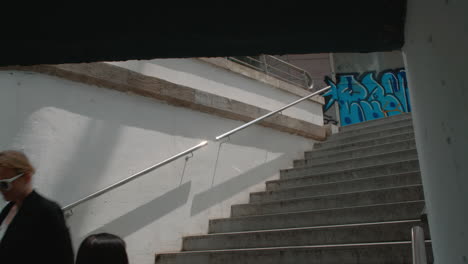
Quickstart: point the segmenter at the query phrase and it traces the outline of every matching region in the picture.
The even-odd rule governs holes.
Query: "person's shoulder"
[[[31,198],[35,208],[40,210],[45,213],[47,211],[55,213],[57,212],[61,212],[61,207],[56,202],[49,199],[40,194],[35,191],[34,190],[32,194],[31,192]]]

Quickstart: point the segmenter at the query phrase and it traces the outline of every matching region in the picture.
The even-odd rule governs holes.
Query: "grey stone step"
[[[374,151],[359,151],[355,150],[352,154],[347,153],[349,157],[345,157],[318,159],[302,159],[293,161],[293,166],[297,168],[298,167],[311,166],[334,163],[335,164],[340,164],[343,162],[356,162],[359,160],[363,159],[368,161],[377,159],[379,156],[381,162],[384,156],[387,161],[391,161],[389,157],[393,156],[401,158],[401,153],[404,157],[405,153],[411,152],[417,156],[416,146],[413,146],[413,148],[407,147],[395,147],[396,149],[392,151],[393,147],[388,150],[382,149]]]
[[[367,178],[341,182],[303,186],[299,187],[283,188],[275,190],[269,190],[261,192],[256,192],[250,193],[250,202],[265,202],[279,200],[291,199],[325,195],[329,195],[352,192],[367,191],[386,188],[397,187],[401,187],[411,185],[416,185],[421,184],[421,177],[419,173],[408,173],[404,174],[400,174]]]
[[[412,119],[411,113],[405,113],[403,114],[397,115],[385,118],[382,118],[374,120],[359,123],[340,127],[340,132],[344,132],[369,127],[382,125],[384,124],[396,122],[401,120],[405,120]]]
[[[255,216],[236,217],[221,219],[214,219],[209,221],[209,233],[221,233],[262,230],[307,227],[325,225],[334,225],[360,223],[367,222],[375,222],[394,221],[412,219],[418,219],[424,206],[424,201],[413,201],[406,202],[365,206],[351,207],[347,208],[331,209],[297,212]]]
[[[419,161],[416,159],[412,159],[405,161],[392,162],[379,165],[365,166],[348,170],[336,170],[331,172],[321,173],[314,173],[314,168],[305,167],[280,170],[280,181],[301,181],[307,178],[307,182],[311,184],[315,184],[355,179],[362,178],[379,176],[409,172],[418,171],[419,169]],[[271,183],[277,181],[268,181],[267,184]]]
[[[365,133],[373,132],[374,131],[378,131],[386,129],[390,129],[395,127],[410,126],[413,124],[411,119],[405,119],[401,120],[397,120],[397,121],[380,124],[358,128],[350,130],[341,131],[328,137],[328,140],[333,140],[336,138],[343,137]]]
[[[379,189],[361,192],[353,192],[341,194],[320,196],[309,197],[268,202],[232,205],[231,209],[231,217],[235,217],[259,215],[285,213],[316,210],[361,206],[419,200],[423,200],[424,197],[422,185],[413,185],[413,186]]]
[[[407,150],[388,153],[378,155],[374,155],[333,162],[322,163],[318,164],[314,164],[313,160],[305,160],[301,162],[297,161],[294,168],[308,168],[313,169],[312,172],[315,173],[324,173],[339,170],[347,170],[366,166],[377,165],[408,160],[413,159],[417,159],[417,153],[416,149]]]
[[[390,152],[412,149],[416,149],[416,143],[414,139],[378,145],[350,150],[329,152],[328,155],[317,156],[310,155],[314,152],[305,153],[305,160],[312,160],[318,163],[337,161],[345,159],[357,158],[365,156],[382,154]]]
[[[349,151],[357,149],[385,144],[403,141],[408,140],[414,140],[414,132],[409,132],[411,133],[406,133],[393,135],[370,140],[366,139],[359,141],[351,143],[346,143],[336,144],[329,147],[327,146],[320,146],[324,143],[316,143],[314,146],[314,150],[305,152],[305,156],[314,157],[326,156],[327,155],[334,154],[341,151]],[[317,144],[319,144],[319,148],[317,148]]]
[[[411,240],[411,228],[416,225],[424,226],[419,220],[406,220],[402,221],[371,223],[363,223],[347,225],[316,227],[298,228],[278,230],[242,232],[217,234],[184,237],[183,242],[182,251],[188,251],[234,249],[276,247],[299,246],[324,245],[361,243],[382,242],[405,241]],[[427,239],[429,239],[429,233],[426,227],[425,234]]]
[[[259,264],[263,263],[274,264],[349,264],[407,264],[412,262],[411,241],[400,241],[402,242],[370,243],[335,245],[305,246],[248,249],[228,250],[194,251],[175,253],[158,254],[155,258],[155,264],[253,264]],[[426,244],[429,264],[433,262],[430,240]]]
[[[381,165],[367,166],[357,168],[349,170],[339,170],[323,173],[312,173],[309,167],[281,170],[280,172],[280,180],[266,181],[267,190],[273,190],[279,188],[290,186],[319,184],[358,179],[396,174],[419,171],[419,162],[416,158],[411,160],[386,163]]]
[[[349,136],[344,136],[337,138],[333,140],[328,140],[324,142],[314,144],[314,148],[316,149],[333,147],[345,144],[349,144],[352,143],[366,140],[377,139],[394,135],[409,133],[414,132],[413,126],[403,126],[401,127],[396,127],[389,129],[385,129],[377,131],[366,133],[361,133],[357,135]]]

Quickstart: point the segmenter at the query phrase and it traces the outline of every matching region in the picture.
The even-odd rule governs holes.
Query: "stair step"
[[[261,263],[278,264],[312,264],[316,263],[325,264],[334,264],[338,263],[345,264],[371,264],[409,264],[412,260],[411,241],[402,241],[400,242],[370,243],[335,245],[306,246],[246,249],[230,250],[194,251],[189,252],[158,254],[155,258],[155,264],[237,264],[241,263],[246,264],[257,264]],[[429,263],[433,262],[431,243],[427,240],[426,245]]]
[[[424,201],[416,201],[353,207],[334,209],[318,210],[290,213],[286,213],[256,216],[235,217],[231,218],[217,219],[210,220],[209,225],[209,233],[219,233],[262,230],[306,227],[324,225],[332,225],[349,224],[367,222],[375,222],[394,221],[410,219],[418,219],[424,206]]]
[[[366,133],[362,133],[357,135],[349,136],[344,136],[337,138],[333,140],[328,140],[324,142],[314,144],[314,149],[328,148],[337,146],[345,144],[349,144],[366,140],[372,140],[401,134],[414,133],[413,126],[404,126],[400,127],[395,127],[391,129],[387,129]]]
[[[409,126],[413,125],[411,117],[410,119],[397,120],[397,121],[386,123],[369,126],[347,130],[340,130],[340,132],[332,135],[327,139],[331,140],[335,140],[336,138],[343,137],[360,134],[373,132],[376,131],[380,131],[386,129],[394,128],[395,127]]]
[[[370,191],[358,192],[353,192],[342,194],[318,196],[301,198],[259,203],[240,204],[231,206],[231,217],[235,217],[260,215],[286,213],[306,211],[326,209],[351,207],[400,202],[408,201],[423,200],[424,197],[422,185],[413,185],[413,186],[379,189]]]
[[[309,245],[366,243],[377,242],[406,241],[411,240],[411,228],[416,225],[424,225],[418,220],[406,220],[402,221],[371,223],[363,223],[348,225],[316,227],[298,228],[278,230],[244,232],[216,234],[197,236],[190,236],[183,239],[182,251],[216,250],[227,249],[262,248],[269,247],[304,246]],[[430,234],[426,230],[425,234]]]
[[[317,184],[321,184],[338,182],[369,178],[383,176],[405,173],[417,173],[421,174],[419,171],[419,162],[416,160],[408,160],[410,161],[389,163],[381,165],[364,167],[350,170],[343,170],[329,173],[309,174],[308,171],[298,171],[298,175],[307,175],[305,176],[298,176],[296,177],[294,173],[285,173],[281,175],[279,180],[266,181],[266,190],[277,190],[283,188],[287,188],[294,187]]]
[[[335,169],[331,171],[322,171],[324,172],[317,171],[315,167],[309,167],[295,168],[280,170],[280,180],[292,179],[302,177],[312,177],[317,178],[317,181],[324,181],[328,180],[332,181],[345,180],[353,178],[359,178],[372,177],[378,175],[384,175],[395,174],[419,170],[419,162],[416,157],[405,161],[398,161],[375,165],[358,167],[351,169],[344,170],[342,169]]]
[[[294,165],[295,165],[294,169],[301,168],[309,168],[312,173],[325,173],[334,171],[339,170],[348,170],[362,167],[367,166],[378,165],[415,159],[417,159],[417,153],[416,149],[411,149],[409,150],[399,151],[395,152],[387,153],[379,155],[374,155],[333,162],[322,163],[318,164],[314,164],[312,160],[297,161]]]
[[[334,144],[334,143],[330,146],[318,146],[318,149],[316,144],[322,144],[327,142],[319,143],[314,144],[314,150],[305,152],[305,156],[313,158],[314,157],[319,157],[328,155],[343,151],[349,151],[362,148],[375,146],[408,140],[414,140],[414,131],[409,133],[405,133],[388,136],[375,139],[365,139],[361,141],[358,141],[350,143],[346,143]]]
[[[345,132],[353,130],[376,126],[384,125],[385,124],[397,122],[401,120],[411,120],[412,118],[411,113],[406,113],[398,115],[397,115],[385,118],[382,118],[374,120],[363,122],[345,126],[341,126],[340,129],[341,132]]]
[[[309,185],[299,187],[283,188],[275,190],[269,190],[261,192],[256,192],[250,193],[250,202],[265,202],[277,200],[281,200],[325,195],[329,195],[352,192],[367,191],[386,188],[397,187],[401,187],[411,185],[416,185],[421,184],[421,177],[419,173],[403,173],[405,174],[400,174],[367,178],[341,182],[323,184]]]
[[[351,168],[355,166],[377,165],[383,162],[385,163],[395,161],[405,160],[411,158],[417,158],[417,152],[416,148],[407,149],[394,151],[390,151],[379,154],[365,154],[358,157],[353,157],[346,159],[332,160],[325,159],[321,160],[311,159],[294,160],[293,165],[295,168],[302,167],[309,167],[313,166],[316,167],[320,166],[324,166],[332,164],[334,168],[342,168],[346,169]],[[341,165],[345,165],[344,167]]]
[[[343,151],[331,151],[326,154],[318,155],[314,155],[313,152],[305,152],[305,160],[312,160],[317,163],[321,163],[338,161],[346,159],[357,158],[372,155],[378,155],[386,153],[405,150],[414,149],[416,148],[416,143],[414,139],[413,139],[385,144],[351,150]]]

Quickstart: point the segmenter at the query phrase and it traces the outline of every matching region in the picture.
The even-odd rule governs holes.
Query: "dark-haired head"
[[[124,241],[119,237],[111,234],[105,233],[101,233],[88,236],[81,244],[77,253],[76,264],[102,264],[106,263],[119,264],[128,264],[128,257],[126,251],[126,246]]]

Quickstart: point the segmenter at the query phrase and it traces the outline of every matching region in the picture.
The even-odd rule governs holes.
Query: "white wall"
[[[410,0],[408,3],[404,51],[413,112],[413,119],[426,202],[435,258],[435,263],[468,264],[468,79],[468,1],[456,0]]]
[[[375,71],[378,73],[387,70],[391,69],[395,69],[404,67],[404,63],[401,51],[392,51],[390,52],[383,52],[361,53],[334,53],[333,56],[335,68],[335,73],[362,73],[370,71]]]
[[[108,62],[111,64],[131,70],[149,76],[151,76],[221,96],[225,97],[273,111],[278,109],[300,98],[298,96],[230,71],[202,61],[194,59],[155,59],[157,60],[142,61]],[[284,111],[282,114],[319,125],[323,125],[322,105],[312,101],[305,101]]]
[[[241,124],[239,122],[164,104],[151,99],[82,84],[35,73],[13,72],[0,72],[0,149],[24,149],[38,169],[34,184],[39,192],[65,205],[96,191],[194,145],[205,139],[210,141],[207,147],[198,151],[188,162],[184,170],[184,158],[78,207],[69,221],[76,248],[87,234],[106,231],[117,234],[125,238],[132,263],[153,263],[155,253],[180,250],[182,236],[207,233],[209,219],[229,216],[231,204],[248,202],[248,192],[263,190],[265,180],[278,177],[279,169],[291,167],[293,159],[302,157],[303,151],[312,149],[313,141],[259,126],[250,127],[231,137],[231,141],[222,145],[213,185],[212,184],[219,144],[212,141],[214,137]]]

